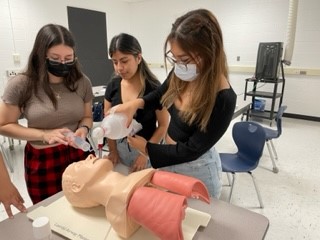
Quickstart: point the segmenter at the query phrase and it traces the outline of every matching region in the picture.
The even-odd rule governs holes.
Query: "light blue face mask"
[[[183,81],[187,81],[189,82],[195,80],[197,77],[198,76],[196,64],[187,64],[187,65],[179,63],[175,63],[174,72],[177,77]]]

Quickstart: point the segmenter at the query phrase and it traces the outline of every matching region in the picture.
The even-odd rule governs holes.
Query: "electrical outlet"
[[[20,70],[14,69],[9,70],[5,71],[7,72],[7,77],[11,77],[15,76],[19,74]]]
[[[20,54],[18,53],[14,53],[13,56],[14,63],[20,63]]]

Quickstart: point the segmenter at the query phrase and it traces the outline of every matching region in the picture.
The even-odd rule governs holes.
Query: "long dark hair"
[[[62,44],[72,48],[75,53],[75,41],[73,36],[69,30],[64,27],[60,25],[52,24],[47,24],[40,29],[36,37],[33,48],[29,57],[26,71],[23,74],[27,76],[27,87],[19,103],[19,107],[23,108],[28,100],[29,100],[32,94],[36,95],[40,99],[38,95],[38,88],[42,87],[52,102],[56,109],[57,102],[56,98],[49,84],[49,78],[46,63],[47,53],[49,48]],[[71,91],[76,91],[76,86],[75,84],[83,75],[80,69],[80,65],[77,60],[74,66],[71,70],[67,77],[64,77],[63,84]]]
[[[112,59],[113,54],[117,51],[120,51],[121,53],[133,55],[135,57],[136,57],[140,54],[142,54],[142,50],[140,45],[137,39],[131,35],[124,33],[120,33],[120,34],[113,37],[110,43],[109,50],[109,55]],[[152,73],[143,57],[139,65],[138,66],[138,70],[142,87],[141,93],[140,91],[139,96],[143,96],[145,89],[145,81],[147,80],[151,85],[151,86],[155,87],[159,86],[160,83],[155,75]]]

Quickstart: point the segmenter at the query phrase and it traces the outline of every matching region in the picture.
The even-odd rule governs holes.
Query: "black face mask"
[[[60,62],[53,61],[48,59],[46,59],[47,66],[48,72],[49,72],[54,75],[58,77],[64,77],[68,76],[68,75],[73,67],[74,67],[75,61],[74,61],[70,63],[64,64]]]

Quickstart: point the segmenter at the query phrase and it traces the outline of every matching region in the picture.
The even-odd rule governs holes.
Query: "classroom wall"
[[[127,2],[114,0],[109,1],[95,0],[56,0],[52,1],[32,0],[0,0],[0,87],[1,96],[8,78],[6,70],[22,70],[26,65],[37,33],[42,26],[49,23],[54,23],[63,25],[68,28],[67,6],[82,8],[105,12],[106,16],[108,36],[112,36],[117,33],[121,28],[121,31],[129,31],[129,21],[126,21],[128,12],[130,12],[130,6]],[[13,55],[15,53],[19,54],[20,58],[20,62],[14,62]]]
[[[103,0],[80,0],[74,1],[68,0],[43,1],[39,0],[0,0],[0,92],[7,81],[6,70],[11,69],[19,69],[24,68],[36,34],[40,27],[50,22],[61,24],[67,26],[67,17],[66,6],[72,6],[106,12],[107,20],[108,41],[116,34],[123,32],[131,33],[138,38],[142,46],[144,57],[161,79],[165,76],[164,70],[160,67],[163,63],[163,44],[166,36],[170,30],[172,22],[179,16],[189,10],[202,7],[210,10],[217,16],[223,31],[226,51],[230,68],[230,80],[240,97],[244,90],[245,78],[250,77],[254,74],[258,46],[259,42],[279,41],[286,42],[287,20],[289,5],[289,0],[160,0]],[[317,104],[320,100],[320,60],[320,17],[318,13],[320,9],[320,0],[299,0],[295,47],[291,67],[285,67],[286,75],[286,84],[283,103],[288,105],[287,113],[309,116],[320,118],[320,109]],[[20,63],[14,63],[12,54],[17,52],[20,56]],[[300,72],[307,73],[301,76]],[[236,60],[240,55],[240,61]]]
[[[132,4],[132,16],[131,29],[140,40],[144,50],[144,56],[156,66],[163,62],[163,43],[173,21],[179,16],[192,9],[204,7],[212,11],[219,20],[223,33],[226,52],[230,69],[230,79],[239,96],[244,92],[245,79],[254,75],[258,46],[259,42],[286,42],[288,12],[289,8],[289,0],[173,0],[148,0]],[[320,100],[320,23],[320,0],[299,0],[296,33],[294,50],[291,67],[285,66],[286,82],[283,103],[288,105],[287,113],[316,117],[320,118],[320,109],[317,104]],[[271,87],[266,85],[261,90]],[[304,71],[307,75],[299,75]],[[240,61],[237,61],[237,56],[240,56]],[[140,15],[136,13],[144,13]]]

